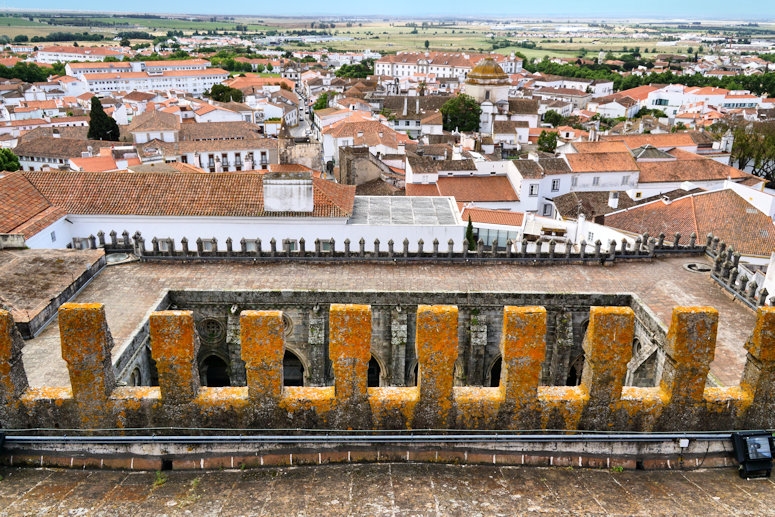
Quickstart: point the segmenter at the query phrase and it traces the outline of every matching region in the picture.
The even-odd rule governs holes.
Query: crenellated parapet
[[[585,362],[579,386],[540,386],[541,366],[545,358],[547,318],[545,308],[506,306],[503,311],[501,350],[503,364],[498,387],[455,387],[453,380],[458,351],[458,307],[453,305],[419,305],[417,312],[415,344],[419,367],[418,386],[367,388],[367,369],[371,352],[372,314],[370,305],[332,304],[329,313],[329,356],[334,374],[333,387],[283,387],[284,336],[282,312],[245,310],[239,316],[241,351],[247,375],[246,387],[201,387],[195,361],[200,341],[191,311],[159,311],[150,317],[150,343],[160,382],[158,387],[117,387],[110,361],[112,339],[101,304],[64,304],[59,311],[62,353],[70,373],[70,387],[29,388],[21,359],[23,343],[8,311],[0,311],[0,424],[4,428],[77,429],[97,434],[151,428],[200,434],[209,428],[244,433],[246,429],[484,429],[588,431],[662,431],[721,430],[775,427],[775,308],[759,307],[757,323],[746,346],[748,357],[740,385],[720,388],[705,387],[715,348],[719,313],[710,307],[675,308],[665,344],[666,362],[657,386],[648,388],[624,386],[632,349],[636,317],[630,307],[593,307],[583,344]]]

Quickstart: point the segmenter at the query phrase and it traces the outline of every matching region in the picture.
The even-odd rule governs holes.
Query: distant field
[[[238,24],[247,26],[247,35],[269,31],[320,30],[321,23],[327,25],[334,23],[336,27],[323,29],[336,36],[351,38],[346,41],[333,41],[318,46],[288,43],[283,48],[297,50],[361,51],[367,49],[383,53],[426,50],[437,51],[458,52],[462,51],[489,52],[497,45],[496,52],[504,54],[517,51],[534,60],[545,57],[576,57],[582,53],[588,58],[596,58],[601,51],[618,56],[637,47],[645,58],[657,53],[673,53],[686,54],[699,51],[698,41],[679,41],[669,45],[657,45],[665,37],[680,37],[682,33],[700,36],[707,24],[712,35],[729,35],[744,31],[751,34],[751,39],[768,36],[775,38],[775,24],[760,24],[754,27],[731,23],[705,22],[699,26],[690,26],[690,30],[666,23],[619,24],[614,33],[622,37],[594,38],[585,33],[572,38],[560,26],[572,24],[587,28],[587,22],[563,22],[555,24],[540,22],[523,22],[503,31],[503,25],[494,27],[492,22],[461,20],[440,25],[438,21],[361,19],[348,21],[337,18],[236,17],[232,18],[219,17],[161,18],[125,15],[118,16],[86,14],[63,17],[62,21],[76,22],[81,25],[50,25],[39,20],[59,20],[53,16],[36,12],[21,16],[0,16],[0,34],[12,39],[21,33],[30,37],[47,35],[53,32],[104,33],[107,41],[94,43],[84,41],[85,45],[104,45],[119,31],[138,30],[161,36],[170,30],[183,31],[187,36],[195,31],[202,33],[210,31],[236,33]],[[535,44],[537,48],[529,49],[514,45],[526,39]]]

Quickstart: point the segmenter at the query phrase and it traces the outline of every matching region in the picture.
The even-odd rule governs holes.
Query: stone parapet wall
[[[242,354],[247,374],[247,387],[202,388],[195,363],[199,340],[191,311],[158,311],[150,316],[151,352],[159,373],[159,387],[117,387],[110,362],[111,336],[101,304],[68,304],[59,309],[62,354],[68,364],[71,386],[29,388],[21,359],[22,340],[8,311],[0,311],[0,425],[7,429],[76,429],[87,433],[144,432],[148,428],[172,434],[243,433],[250,429],[398,429],[523,430],[677,432],[764,428],[775,428],[775,308],[760,306],[755,327],[746,345],[748,356],[740,385],[721,388],[705,387],[715,348],[719,313],[711,307],[679,307],[674,310],[665,345],[666,360],[657,388],[624,387],[626,367],[631,355],[636,316],[630,307],[593,307],[584,343],[585,363],[579,387],[539,386],[541,364],[545,358],[546,309],[536,306],[504,308],[501,348],[503,364],[499,387],[453,387],[453,374],[458,352],[458,307],[453,305],[422,305],[417,308],[416,345],[420,373],[417,387],[366,388],[366,366],[370,356],[371,306],[333,303],[329,312],[329,352],[335,376],[334,387],[282,387],[283,324],[281,311],[243,311],[240,315]]]
[[[712,239],[710,235],[705,243],[700,243],[694,233],[684,244],[680,242],[681,234],[674,234],[672,242],[667,242],[664,233],[655,238],[645,234],[630,244],[625,238],[620,243],[613,240],[606,243],[599,240],[589,243],[583,240],[578,246],[565,246],[565,239],[550,239],[536,243],[507,241],[504,250],[503,243],[479,241],[475,250],[469,250],[465,242],[453,241],[411,242],[407,237],[402,241],[359,240],[338,242],[333,239],[316,239],[312,243],[292,236],[266,241],[242,238],[238,241],[230,238],[220,242],[217,238],[175,239],[154,237],[147,241],[138,231],[130,239],[128,231],[124,231],[120,239],[116,231],[110,231],[108,242],[103,231],[84,239],[91,248],[103,247],[107,253],[132,252],[145,261],[184,260],[188,262],[222,260],[276,261],[281,260],[314,261],[382,261],[489,262],[498,261],[533,265],[567,263],[578,264],[609,264],[619,260],[650,260],[658,256],[677,255],[703,255]]]

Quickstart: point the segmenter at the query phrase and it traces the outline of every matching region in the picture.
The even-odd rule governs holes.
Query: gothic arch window
[[[501,378],[502,357],[498,357],[491,365],[489,372],[489,387],[499,387]]]
[[[294,324],[292,319],[287,314],[283,312],[282,317],[284,328],[284,334],[286,337],[292,335],[294,328]]]
[[[283,386],[304,386],[304,367],[302,362],[296,354],[286,349],[283,360]]]
[[[581,353],[571,362],[569,366],[568,375],[566,381],[566,386],[578,386],[581,382],[585,358],[583,353]]]
[[[130,375],[129,382],[129,386],[142,386],[142,375],[140,370],[137,366]]]
[[[209,355],[203,362],[201,368],[201,375],[205,386],[212,387],[219,387],[230,386],[231,384],[228,365],[225,361],[216,355]]]
[[[368,363],[367,378],[367,387],[380,387],[381,368],[379,363],[373,355]]]

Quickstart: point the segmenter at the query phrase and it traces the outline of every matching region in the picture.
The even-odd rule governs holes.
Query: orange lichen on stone
[[[74,401],[71,387],[30,387],[24,394],[21,399],[25,406],[31,406],[41,402],[48,403],[53,403],[60,407],[63,403]]]
[[[346,399],[365,400],[367,393],[367,379],[368,363],[371,357],[370,349],[371,343],[371,307],[367,305],[341,304],[332,304],[329,313],[329,353],[334,373],[335,392],[337,399]]]
[[[200,409],[208,413],[221,411],[242,410],[248,406],[250,402],[248,398],[248,387],[201,387],[194,402]]]
[[[775,307],[759,307],[757,311],[757,318],[754,330],[745,345],[745,349],[754,357],[763,362],[771,362],[775,363]]]
[[[582,415],[583,410],[589,401],[589,394],[586,390],[578,386],[574,387],[554,386],[538,386],[538,397],[542,410],[542,428],[548,428],[548,420],[551,414],[556,412],[560,415],[564,423],[564,429],[571,430],[576,430]]]
[[[752,394],[741,389],[740,386],[730,386],[728,387],[707,387],[704,392],[704,397],[706,408],[710,411],[716,413],[722,413],[732,411],[746,411],[753,401]]]
[[[112,340],[107,324],[103,305],[94,303],[85,304],[65,303],[60,307],[58,312],[62,357],[67,362],[72,390],[79,404],[98,404],[108,398],[115,386],[111,360]]]
[[[537,397],[537,390],[540,380],[542,364],[545,359],[546,349],[546,309],[542,307],[520,307],[506,306],[504,310],[502,338],[500,346],[502,357],[501,379],[499,388],[505,399],[521,407],[535,404]]]
[[[659,387],[666,392],[672,403],[688,404],[702,404],[704,390],[709,369],[714,357],[718,322],[718,312],[713,307],[676,307],[673,312],[671,324],[667,336],[665,346],[666,360]]]
[[[580,388],[587,391],[589,395],[589,402],[584,420],[585,425],[596,427],[607,425],[619,401],[627,370],[627,363],[631,360],[635,318],[633,310],[628,307],[591,307],[590,312],[590,321],[582,346],[585,353],[585,360]]]
[[[0,404],[16,407],[18,403],[18,399],[28,387],[28,383],[22,360],[22,349],[24,345],[21,335],[17,329],[10,312],[0,309]]]
[[[151,386],[122,386],[116,388],[111,395],[111,399],[126,407],[132,407],[131,405],[135,403],[141,404],[145,401],[150,401],[154,402],[161,399],[160,388]],[[133,408],[141,407],[138,405]]]
[[[415,420],[420,416],[419,422],[412,423],[414,428],[427,427],[446,428],[452,423],[449,418],[453,405],[453,388],[454,365],[458,355],[458,310],[456,306],[435,306],[419,305],[417,311],[416,338],[416,349],[419,365],[419,376],[418,383],[420,394],[418,409],[415,413]]]
[[[498,416],[501,405],[505,400],[501,389],[490,387],[453,387],[454,398],[457,409],[457,427],[465,429],[484,429],[493,428]]]
[[[195,327],[192,311],[161,311],[150,314],[150,340],[152,357],[156,362],[163,404],[181,404],[193,401],[196,397],[200,384],[197,360],[199,342]]]
[[[374,387],[368,389],[368,398],[372,413],[373,422],[375,428],[386,428],[386,423],[397,415],[401,415],[403,422],[403,427],[410,429],[415,407],[419,399],[419,389],[416,387]]]
[[[284,327],[281,311],[243,311],[240,315],[240,334],[242,354],[242,358],[245,363],[249,395],[250,399],[256,401],[268,399],[278,401],[282,395],[283,385]]]
[[[283,409],[292,414],[298,412],[307,411],[311,410],[317,413],[321,418],[325,419],[326,414],[333,408],[335,400],[335,393],[333,385],[332,387],[285,387],[279,405]]]

